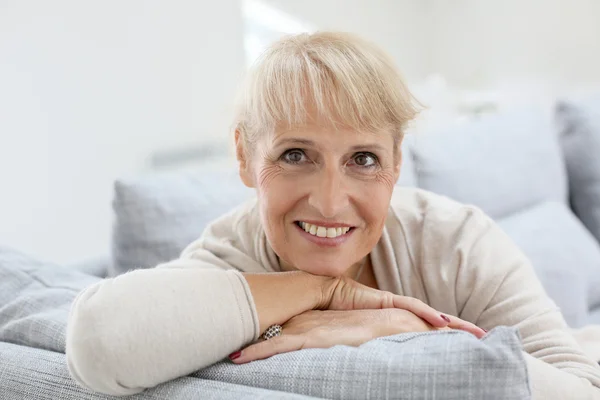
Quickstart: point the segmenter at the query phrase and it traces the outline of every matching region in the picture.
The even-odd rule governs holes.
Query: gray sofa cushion
[[[557,106],[557,120],[561,130],[561,137],[569,176],[571,200],[572,206],[576,213],[593,235],[600,241],[600,94],[595,97],[577,101],[561,101]]]
[[[452,400],[475,399],[531,399],[527,372],[519,338],[515,329],[499,327],[492,330],[482,341],[468,333],[457,331],[446,331],[402,334],[377,339],[366,343],[359,347],[338,346],[328,349],[309,349],[277,355],[269,359],[236,366],[226,362],[217,364],[198,372],[194,376],[222,381],[271,389],[277,388],[302,394],[333,399],[439,399]]]
[[[496,328],[482,341],[469,334],[455,331],[398,335],[369,342],[358,348],[339,346],[329,349],[303,350],[240,366],[225,361],[193,374],[195,378],[278,390],[300,394],[333,398],[370,398],[433,399],[439,398],[452,399],[475,398],[500,399],[530,399],[526,367],[517,333],[509,328]],[[0,264],[0,309],[9,308],[18,312],[4,312],[0,321],[0,341],[63,352],[67,319],[67,309],[79,290],[99,280],[79,272],[37,262],[4,248]],[[3,344],[0,348],[0,357],[11,360],[8,368],[0,367],[0,374],[13,380],[11,393],[28,393],[31,389],[23,386],[38,385],[48,391],[47,399],[57,394],[54,389],[73,397],[82,393],[91,398],[91,393],[76,388],[67,376],[64,359],[50,352],[34,351],[25,347],[19,349]],[[161,394],[153,398],[187,398],[188,389],[167,382],[167,388],[148,392]],[[31,381],[13,377],[16,371],[31,377]],[[207,384],[203,381],[194,384],[199,391]],[[32,373],[43,373],[43,383]],[[240,391],[229,387],[230,391]]]
[[[65,349],[65,327],[71,303],[78,292],[87,286],[100,279],[74,270],[35,260],[11,249],[0,247],[0,341],[24,345],[64,353]]]
[[[120,180],[115,183],[113,206],[115,216],[112,245],[112,262],[109,275],[114,276],[132,269],[153,267],[161,263],[178,257],[184,248],[199,237],[207,224],[236,206],[253,195],[254,191],[244,186],[241,182],[236,168],[232,164],[231,168],[208,170],[196,173],[171,173],[127,180]]]
[[[517,112],[508,112],[483,116],[465,123],[458,123],[440,131],[425,132],[415,135],[415,142],[412,147],[419,187],[448,196],[458,201],[476,205],[494,218],[502,217],[545,200],[567,202],[567,184],[565,168],[557,134],[551,123],[551,116],[534,109],[527,109]]]
[[[120,399],[143,400],[207,400],[270,399],[274,400],[281,399],[297,400],[310,398],[306,396],[233,384],[226,382],[188,377],[179,378],[132,396],[122,397],[111,396],[91,391],[79,386],[69,375],[64,354],[0,342],[0,400],[115,400]]]
[[[530,259],[543,285],[551,298],[557,303],[570,326],[579,327],[587,323],[588,310],[600,303],[600,246],[568,207],[559,202],[545,202],[498,221],[500,225]]]

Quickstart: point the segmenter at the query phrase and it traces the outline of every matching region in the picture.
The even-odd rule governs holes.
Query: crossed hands
[[[480,338],[487,332],[471,323],[452,316],[444,315],[417,299],[374,289],[347,278],[340,278],[336,285],[323,294],[323,300],[317,309],[304,312],[289,319],[283,326],[283,334],[268,340],[264,340],[248,346],[234,357],[230,357],[234,363],[239,364],[270,357],[277,354],[308,348],[327,348],[337,345],[358,346],[375,338],[402,333],[455,329],[469,332]]]

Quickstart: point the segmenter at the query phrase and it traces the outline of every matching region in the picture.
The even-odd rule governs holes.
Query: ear
[[[244,146],[244,141],[242,137],[242,134],[239,129],[235,129],[235,138],[236,156],[239,166],[239,174],[242,181],[246,186],[250,188],[254,188],[253,178],[252,180],[251,166],[248,158],[248,154]]]

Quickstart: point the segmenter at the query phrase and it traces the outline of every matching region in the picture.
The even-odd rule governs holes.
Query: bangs
[[[258,135],[310,124],[328,125],[337,128],[350,129],[363,132],[373,132],[389,129],[395,137],[401,139],[405,124],[416,116],[416,101],[407,89],[393,64],[386,54],[370,44],[350,35],[337,33],[318,33],[313,35],[303,34],[286,38],[273,45],[259,58],[251,70],[240,101],[236,126],[250,142]]]

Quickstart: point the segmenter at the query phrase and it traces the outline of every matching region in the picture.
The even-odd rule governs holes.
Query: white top
[[[269,245],[259,220],[255,199],[220,218],[210,225],[199,239],[186,248],[180,258],[151,269],[133,271],[112,279],[105,279],[80,293],[72,307],[67,333],[67,359],[70,372],[80,384],[93,390],[116,395],[132,394],[210,365],[257,339],[260,333],[257,314],[250,290],[241,272],[280,272],[277,257]],[[547,297],[528,260],[495,223],[480,210],[419,189],[396,188],[382,236],[370,256],[379,289],[420,299],[441,312],[457,316],[488,330],[498,325],[517,326],[522,337],[534,398],[543,400],[586,399],[600,398],[600,366],[584,354],[569,330],[556,305]]]

